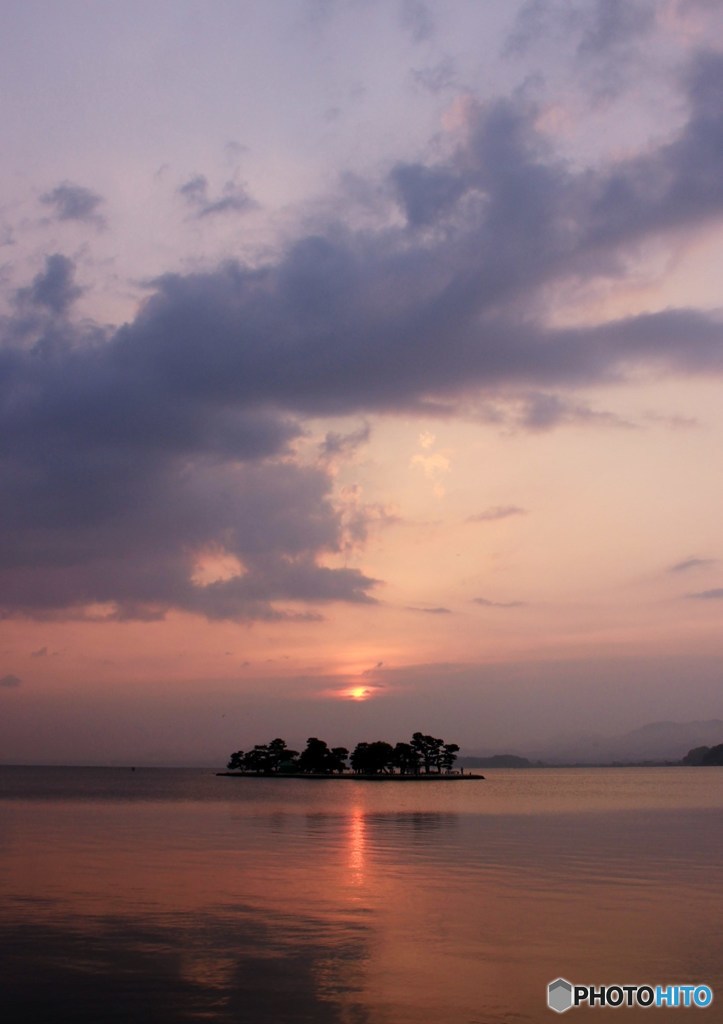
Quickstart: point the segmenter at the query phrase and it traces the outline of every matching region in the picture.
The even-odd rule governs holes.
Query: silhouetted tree
[[[307,739],[307,748],[300,754],[298,763],[300,771],[311,774],[330,774],[336,772],[342,773],[346,767],[346,761],[349,752],[345,747],[339,747],[329,748],[326,742],[315,737]]]
[[[410,743],[401,742],[397,742],[393,751],[393,765],[398,768],[401,774],[417,774],[419,771],[419,754]]]
[[[244,756],[244,751],[240,750],[231,754],[227,766],[228,770],[242,770],[244,766],[243,762]]]
[[[440,770],[449,771],[451,770],[457,757],[457,754],[460,748],[458,744],[444,744],[439,757]]]
[[[268,746],[266,745],[257,744],[248,752],[244,755],[243,762],[244,770],[258,774],[270,774],[272,769]]]
[[[374,741],[370,743],[365,742],[359,743],[351,755],[351,764],[354,771],[361,774],[376,774],[392,771],[394,760],[394,750],[390,744],[384,741]]]
[[[325,766],[327,755],[329,751],[326,742],[314,737],[307,739],[307,745],[304,751],[302,751],[299,757],[299,765],[300,771],[307,773],[323,773]]]
[[[447,744],[441,739],[416,731],[409,743],[399,742],[393,747],[385,741],[360,742],[350,756],[346,747],[329,748],[326,742],[315,737],[308,738],[305,750],[301,754],[289,748],[284,740],[278,737],[266,744],[257,744],[249,751],[236,751],[229,756],[228,769],[260,774],[274,774],[298,771],[310,774],[324,774],[341,773],[346,770],[348,758],[354,772],[361,774],[394,774],[396,769],[402,774],[418,774],[423,767],[425,775],[436,769],[438,773],[451,770],[459,750],[458,744]]]
[[[297,755],[296,751],[290,750],[283,739],[277,738],[266,744],[258,744],[245,754],[240,751],[233,755],[228,767],[238,768],[258,774],[270,774],[278,772],[282,763],[290,764]]]
[[[367,751],[369,746],[368,742],[359,742],[350,755],[350,763],[352,770],[356,773],[361,773],[366,771],[367,759]]]
[[[333,772],[341,773],[347,769],[347,760],[349,756],[349,752],[347,748],[339,746],[331,749],[327,758],[328,771]]]
[[[276,772],[283,770],[293,769],[295,759],[299,756],[297,751],[289,749],[286,743],[282,738],[277,738],[268,743],[268,758],[271,771]]]
[[[424,773],[429,773],[432,768],[436,768],[438,772],[441,771],[440,760],[440,753],[445,741],[420,732],[414,732],[411,742],[411,745],[417,754],[424,768]]]

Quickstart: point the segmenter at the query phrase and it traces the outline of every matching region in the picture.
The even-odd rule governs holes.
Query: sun
[[[361,701],[368,699],[371,695],[369,689],[363,686],[356,686],[347,691],[348,697],[354,700]]]

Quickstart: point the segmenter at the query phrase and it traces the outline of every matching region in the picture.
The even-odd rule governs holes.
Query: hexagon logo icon
[[[547,1003],[549,1008],[560,1014],[570,1009],[573,1005],[572,984],[563,978],[558,978],[548,985]]]

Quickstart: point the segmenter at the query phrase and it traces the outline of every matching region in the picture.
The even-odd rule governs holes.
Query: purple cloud
[[[527,510],[518,506],[511,505],[505,506],[496,506],[488,508],[479,513],[469,516],[466,521],[471,523],[480,522],[488,522],[497,521],[503,519],[527,514]]]
[[[706,558],[690,557],[671,566],[668,571],[676,573],[685,572],[695,569],[708,567],[716,563],[717,559]]]
[[[631,372],[723,373],[723,327],[715,316],[679,308],[574,329],[549,327],[537,319],[539,294],[551,286],[576,278],[623,275],[626,253],[663,232],[697,225],[723,214],[723,56],[703,52],[692,59],[685,82],[689,117],[674,137],[615,163],[579,170],[558,160],[535,128],[538,110],[520,97],[470,109],[467,141],[443,161],[396,164],[380,187],[399,210],[399,223],[372,231],[333,225],[299,239],[263,266],[229,262],[204,272],[160,276],[134,319],[114,331],[71,321],[69,314],[78,292],[70,259],[54,253],[31,284],[17,292],[13,313],[3,321],[0,351],[0,600],[3,614],[67,615],[95,605],[118,618],[154,618],[175,607],[214,618],[244,619],[316,614],[303,606],[331,601],[370,602],[376,582],[357,568],[328,568],[328,557],[344,549],[343,515],[334,502],[329,468],[295,465],[291,445],[303,432],[303,418],[380,412],[452,412],[473,397],[515,402],[525,395],[522,427],[530,430],[587,418],[614,423],[564,395],[578,386],[624,381]],[[201,584],[193,578],[198,558],[222,550],[242,567],[228,578]],[[240,193],[211,198],[199,175],[182,186],[182,197],[199,213]],[[327,455],[362,440],[328,434]],[[520,606],[481,598],[476,603],[493,607]]]
[[[243,187],[234,182],[226,182],[221,195],[215,198],[211,198],[208,193],[208,181],[204,175],[195,175],[178,188],[178,192],[194,210],[197,217],[202,218],[216,214],[245,212],[253,208],[257,205]]]
[[[83,186],[65,182],[41,196],[41,202],[52,209],[54,218],[60,221],[76,221],[94,224],[101,227],[104,223],[104,219],[98,211],[103,202],[103,198],[95,192]]]

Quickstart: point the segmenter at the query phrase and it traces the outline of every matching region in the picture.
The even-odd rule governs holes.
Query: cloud
[[[429,6],[421,0],[402,0],[400,12],[401,25],[409,31],[414,42],[419,43],[425,42],[431,39],[435,32],[435,22]]]
[[[464,139],[444,159],[395,164],[379,186],[396,206],[397,218],[378,228],[354,230],[337,221],[293,241],[278,257],[251,267],[232,260],[202,272],[163,275],[152,282],[136,316],[114,331],[69,317],[78,290],[69,258],[53,253],[33,282],[16,293],[12,314],[3,320],[0,350],[0,604],[3,614],[159,617],[172,607],[216,618],[246,619],[318,614],[305,606],[331,601],[370,602],[377,582],[359,569],[330,567],[348,551],[349,536],[328,465],[300,466],[293,453],[307,417],[413,413],[450,415],[478,401],[513,404],[521,429],[540,430],[563,424],[625,425],[612,413],[598,412],[573,396],[582,387],[636,380],[644,373],[723,373],[723,326],[717,315],[677,308],[561,329],[540,319],[540,297],[573,280],[619,279],[644,240],[704,225],[723,216],[723,56],[695,54],[684,78],[688,118],[676,134],[629,155],[581,170],[561,161],[535,127],[539,110],[522,95],[466,106]],[[182,197],[200,217],[239,192],[209,198],[207,180],[198,175],[182,186]],[[199,562],[220,552],[238,561],[237,574],[204,585],[193,581]],[[439,487],[450,465],[446,455],[425,449],[414,461]],[[364,439],[330,432],[325,443],[328,457]]]
[[[418,607],[408,606],[406,610],[420,613],[436,615],[443,615],[452,614],[450,609],[442,606],[430,607]]]
[[[634,424],[609,411],[591,409],[586,403],[565,398],[555,394],[538,392],[528,394],[519,402],[516,412],[516,424],[532,432],[547,431],[566,423],[571,423],[586,426],[616,427],[630,429],[636,428]]]
[[[22,684],[22,680],[17,676],[10,673],[0,677],[0,688],[14,688],[18,687]]]
[[[398,200],[410,225],[417,227],[428,225],[438,219],[440,215],[452,209],[465,190],[465,181],[452,171],[442,168],[430,168],[420,164],[397,164],[390,173],[390,180]]]
[[[15,549],[4,548],[0,562],[3,610],[44,618],[53,614],[153,621],[173,607],[215,619],[253,619],[308,618],[308,611],[284,607],[284,603],[373,602],[369,592],[376,582],[353,568],[331,568],[318,564],[318,557],[341,546],[341,523],[331,500],[329,478],[322,472],[285,463],[246,463],[229,469],[200,458],[193,464],[181,463],[164,452],[148,455],[140,466],[138,450],[114,459],[86,450],[74,464],[67,455],[54,466],[43,463],[26,466],[26,480],[12,479],[13,489],[29,513],[23,521],[16,511],[0,512],[3,537],[11,539]],[[206,583],[197,580],[196,569],[206,556],[220,553],[235,555],[241,568],[233,575]]]
[[[218,214],[246,212],[257,205],[243,187],[232,181],[225,184],[221,195],[215,198],[210,198],[208,192],[208,181],[204,175],[195,175],[184,184],[179,187],[177,191],[189,205],[195,209],[195,215],[200,218]]]
[[[61,316],[67,313],[77,298],[81,295],[83,290],[74,283],[74,265],[71,260],[59,253],[46,257],[44,270],[37,274],[30,286],[18,289],[15,295],[15,302],[22,314],[30,311],[46,313],[57,316]]]
[[[458,78],[456,66],[451,57],[445,56],[435,64],[430,66],[412,70],[411,74],[414,81],[423,88],[433,94],[439,94],[445,91],[458,88]]]
[[[659,413],[652,411],[644,413],[644,417],[646,421],[664,426],[675,431],[696,429],[700,426],[700,422],[697,418],[689,416],[673,415],[668,415]]]
[[[526,602],[515,600],[516,601],[503,602],[495,601],[481,597],[472,599],[473,603],[485,607],[490,607],[508,609],[516,608],[525,606]]]
[[[658,13],[654,0],[527,0],[519,10],[505,48],[508,55],[520,56],[549,42],[558,50],[574,53],[578,81],[582,78],[598,98],[617,94],[640,61],[638,44],[654,32]]]
[[[95,224],[100,227],[105,223],[103,217],[98,211],[104,200],[99,194],[86,187],[70,183],[64,182],[41,196],[41,202],[52,208],[54,219],[61,221],[75,221]]]
[[[208,183],[207,178],[203,175],[195,175],[178,188],[178,194],[182,196],[186,201],[192,205],[197,205],[205,203],[207,199]]]
[[[580,38],[578,45],[578,53],[581,58],[629,47],[631,39],[648,34],[655,24],[655,8],[653,3],[648,0],[593,0],[592,4],[583,9],[583,16],[578,19]]]
[[[47,656],[48,652],[47,645],[40,648],[31,652],[31,657],[35,658],[39,658]]]
[[[363,501],[363,488],[357,484],[340,487],[336,500],[336,509],[341,527],[341,536],[340,547],[346,558],[354,558],[363,548],[371,532],[381,528],[397,524],[401,519],[395,505]],[[332,476],[336,470],[333,462],[325,467]]]
[[[371,429],[369,423],[364,423],[358,429],[345,434],[335,431],[328,431],[319,446],[320,459],[325,463],[335,463],[348,458],[369,441],[371,434]]]
[[[722,371],[723,329],[716,317],[683,308],[566,329],[544,326],[526,308],[537,290],[576,275],[621,275],[620,254],[652,234],[723,214],[723,119],[701,114],[707,104],[697,98],[692,117],[676,141],[597,171],[576,174],[550,157],[534,130],[534,112],[519,101],[503,101],[471,111],[470,142],[444,164],[395,167],[389,184],[407,216],[407,227],[353,233],[337,224],[322,235],[299,238],[277,262],[251,269],[230,262],[206,274],[162,276],[137,319],[117,335],[115,349],[127,364],[157,376],[163,368],[179,386],[238,404],[267,401],[302,414],[316,415],[423,409],[486,389],[530,387],[530,399],[523,423],[532,430],[575,417],[613,421],[613,417],[570,405],[549,391],[624,379],[627,370]],[[723,62],[704,57],[695,80],[713,75],[723,83]],[[432,222],[440,234],[424,234]]]
[[[698,600],[723,600],[723,588],[715,588],[699,592],[690,593],[685,596],[688,598]]]
[[[479,513],[469,516],[466,521],[471,523],[478,522],[488,522],[495,521],[515,516],[523,515],[527,515],[527,510],[518,506],[511,505],[490,507]]]
[[[431,479],[435,479],[444,474],[449,473],[451,466],[450,459],[442,453],[437,452],[426,455],[418,453],[413,456],[411,461],[411,465],[420,467],[427,477]]]
[[[675,573],[686,572],[692,569],[695,569],[708,567],[716,563],[717,559],[706,558],[690,557],[671,566],[668,571]]]

